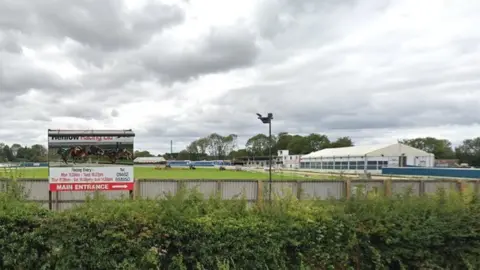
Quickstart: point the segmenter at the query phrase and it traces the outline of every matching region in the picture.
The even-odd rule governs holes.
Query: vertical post
[[[173,140],[171,140],[170,143],[170,153],[171,155],[170,157],[173,161]]]
[[[217,180],[216,185],[216,191],[215,196],[219,196],[221,198],[219,199],[226,199],[224,198],[223,198],[222,189],[222,182],[221,180]]]
[[[352,180],[348,179],[344,181],[345,185],[344,187],[345,189],[345,195],[346,199],[350,199],[351,197],[351,181]]]
[[[364,155],[364,173],[366,177],[367,174],[367,170],[368,162],[367,155]]]
[[[52,210],[53,207],[52,202],[52,191],[49,190],[48,193],[49,203],[48,201],[49,209],[50,210]]]
[[[387,179],[384,179],[383,184],[384,182],[384,196],[390,197],[392,193],[392,191],[391,180]]]
[[[272,160],[272,144],[271,125],[271,118],[269,121],[269,161],[270,159],[269,166],[269,200],[271,204],[272,198]]]
[[[419,190],[420,196],[424,196],[425,194],[425,182],[424,180],[420,180],[419,185],[420,192]]]
[[[59,211],[59,193],[57,190],[55,193],[55,207],[56,211]]]
[[[457,182],[457,186],[458,192],[463,193],[465,192],[466,184],[465,186],[465,181],[461,180],[458,180]]]
[[[133,198],[135,199],[141,197],[141,184],[139,180],[140,179],[134,179],[134,183]]]
[[[257,204],[258,202],[261,207],[263,205],[261,204],[263,200],[263,181],[259,180],[257,180]]]
[[[301,200],[302,198],[302,194],[303,192],[302,187],[302,183],[301,181],[297,181],[296,183],[297,191],[296,196],[298,200]]]

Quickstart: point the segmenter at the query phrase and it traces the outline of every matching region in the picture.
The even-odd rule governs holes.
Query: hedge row
[[[95,199],[68,211],[52,212],[7,195],[0,196],[0,269],[480,269],[480,204],[475,196],[448,195],[444,193],[428,198],[415,197],[354,199],[340,202],[300,202],[289,198],[274,201],[271,205],[249,206],[245,201],[222,201],[218,199],[204,199],[197,193],[179,192],[176,196],[164,200],[110,201]]]

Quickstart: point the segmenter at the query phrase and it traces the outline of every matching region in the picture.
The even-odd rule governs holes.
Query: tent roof
[[[386,144],[364,145],[336,148],[330,148],[324,149],[302,156],[302,158],[309,158],[332,157],[362,156],[379,156],[381,155],[390,156],[403,155],[401,154],[409,155],[428,156],[433,154],[428,153],[424,151],[404,144],[398,143],[392,144]]]

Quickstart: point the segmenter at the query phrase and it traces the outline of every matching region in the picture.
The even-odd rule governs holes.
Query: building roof
[[[51,136],[131,136],[135,136],[135,134],[131,129],[125,130],[126,129],[120,130],[69,130],[53,129],[49,129],[48,131],[48,135]]]
[[[155,163],[164,162],[166,161],[165,158],[161,157],[138,157],[134,159],[135,164],[136,163]]]
[[[348,147],[334,148],[330,148],[324,149],[302,156],[302,158],[315,158],[328,157],[367,156],[379,156],[383,155],[388,156],[399,156],[403,154],[405,155],[428,156],[433,155],[422,150],[403,144],[399,143],[393,144],[387,144],[365,145],[354,146]]]

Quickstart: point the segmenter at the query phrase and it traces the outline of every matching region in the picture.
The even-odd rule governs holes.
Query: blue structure
[[[382,174],[389,175],[419,176],[443,177],[456,178],[469,178],[480,179],[480,169],[458,168],[442,168],[408,167],[399,167],[395,168],[389,167],[391,168],[382,168]]]
[[[170,160],[169,162],[168,160],[166,164],[172,167],[186,167],[190,166],[191,162],[192,161],[186,160]]]
[[[191,165],[197,167],[205,167],[224,166],[230,166],[232,162],[227,162],[222,160],[204,161],[200,161],[180,160],[170,160],[172,161],[167,161],[167,165],[169,165],[172,167],[187,167]]]
[[[19,163],[4,163],[5,166],[1,166],[2,164],[1,165],[0,163],[0,168],[5,167],[17,168],[28,167],[48,167],[48,163],[46,162],[23,162]]]

